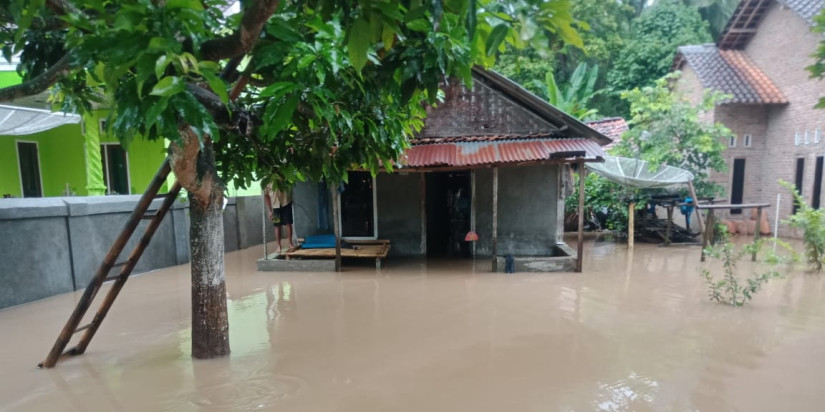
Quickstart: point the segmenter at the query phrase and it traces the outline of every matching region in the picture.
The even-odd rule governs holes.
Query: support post
[[[762,207],[758,207],[757,212],[755,225],[754,232],[754,242],[755,244],[759,241],[761,229],[762,209]],[[755,248],[752,255],[752,261],[756,262],[757,258],[757,249]]]
[[[268,212],[265,199],[266,193],[261,197],[263,203],[262,212],[262,219],[263,225],[262,230],[263,228],[262,237],[263,241],[264,259],[267,260],[268,258],[268,249],[266,233],[267,223],[267,218]]]
[[[704,234],[705,230],[704,230],[702,221],[702,217],[699,210],[698,199],[696,196],[694,188],[692,181],[688,181],[688,186],[689,192],[693,200],[694,205],[694,209],[696,216],[696,220],[699,227],[700,233]],[[689,232],[691,228],[687,228]]]
[[[578,163],[579,185],[578,208],[578,222],[577,245],[577,249],[576,272],[581,274],[583,265],[583,231],[584,219],[585,181],[586,173],[583,160],[579,160]]]
[[[628,210],[628,249],[634,249],[635,223],[635,202],[630,202]]]
[[[471,213],[470,230],[476,233],[476,171],[474,168],[471,172]],[[471,244],[471,249],[472,257],[475,258],[476,254],[476,248],[477,242],[473,241]]]
[[[421,229],[420,249],[422,256],[427,256],[427,224],[426,201],[426,173],[420,173],[419,192],[421,212],[420,211],[421,223],[420,221]]]
[[[673,218],[674,207],[674,205],[667,206],[667,221],[665,239],[665,245],[670,245],[671,243],[670,234],[671,236],[671,230]]]
[[[335,243],[335,272],[341,272],[341,229],[340,225],[341,221],[339,199],[339,194],[336,186],[332,186],[331,190],[332,192],[333,216],[333,223],[336,242]]]
[[[492,263],[493,271],[496,271],[497,253],[497,240],[498,196],[498,168],[494,166],[493,170],[492,189],[493,193],[492,210]]]
[[[701,261],[704,262],[705,260],[705,249],[712,241],[712,236],[714,232],[715,221],[713,209],[708,209],[707,221],[703,235],[703,239],[701,255]]]

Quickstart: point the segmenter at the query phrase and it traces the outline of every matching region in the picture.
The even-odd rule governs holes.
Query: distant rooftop
[[[623,117],[611,117],[593,121],[585,122],[588,126],[596,130],[606,136],[610,138],[613,142],[603,147],[606,150],[616,145],[621,139],[623,133],[629,130],[627,123]]]
[[[686,62],[696,73],[704,87],[714,89],[733,97],[721,103],[768,104],[784,104],[789,101],[779,89],[747,56],[742,50],[721,50],[712,44],[679,46],[673,69],[678,69]]]

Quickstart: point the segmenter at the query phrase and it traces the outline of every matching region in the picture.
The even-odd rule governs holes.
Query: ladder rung
[[[94,322],[87,324],[76,329],[74,332],[75,333],[82,331],[89,328],[93,326]]]
[[[127,259],[126,261],[118,262],[113,264],[112,266],[113,268],[118,267],[120,267],[130,262]]]
[[[120,279],[121,276],[119,275],[115,275],[117,276],[111,276],[104,279],[103,282],[115,281],[116,280]]]
[[[157,194],[153,197],[156,199],[162,198],[166,198],[168,195],[168,193],[163,193],[161,194]]]
[[[142,219],[147,220],[153,219],[157,218],[157,214],[150,214],[142,216]]]

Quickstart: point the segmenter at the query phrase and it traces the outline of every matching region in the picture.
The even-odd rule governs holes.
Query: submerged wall
[[[0,261],[3,265],[0,271],[0,309],[48,297],[57,294],[85,288],[127,220],[140,196],[124,196],[0,199]],[[134,274],[189,262],[189,235],[188,202],[178,200],[159,227],[135,269]],[[264,226],[262,217],[263,207],[261,196],[230,198],[224,213],[225,251],[233,251],[262,243]],[[123,261],[135,246],[149,221],[142,221],[118,260]],[[266,224],[268,240],[273,238],[272,227]],[[161,199],[154,201],[151,211],[160,205]]]

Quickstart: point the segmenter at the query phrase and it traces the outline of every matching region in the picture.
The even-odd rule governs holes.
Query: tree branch
[[[209,60],[213,61],[236,57],[248,53],[257,41],[264,26],[268,20],[278,8],[280,0],[257,0],[250,7],[246,9],[242,18],[240,28],[231,35],[214,39],[206,42],[201,47],[201,59]]]
[[[221,129],[234,131],[241,135],[249,135],[256,124],[261,123],[253,113],[230,103],[229,105],[224,104],[216,94],[206,89],[195,84],[189,83],[186,87],[189,92],[202,104],[213,117],[214,121]]]
[[[68,74],[70,67],[70,53],[66,53],[63,57],[56,62],[52,67],[34,78],[20,84],[0,89],[0,102],[11,101],[22,97],[34,95],[43,92],[53,85],[59,78]]]

